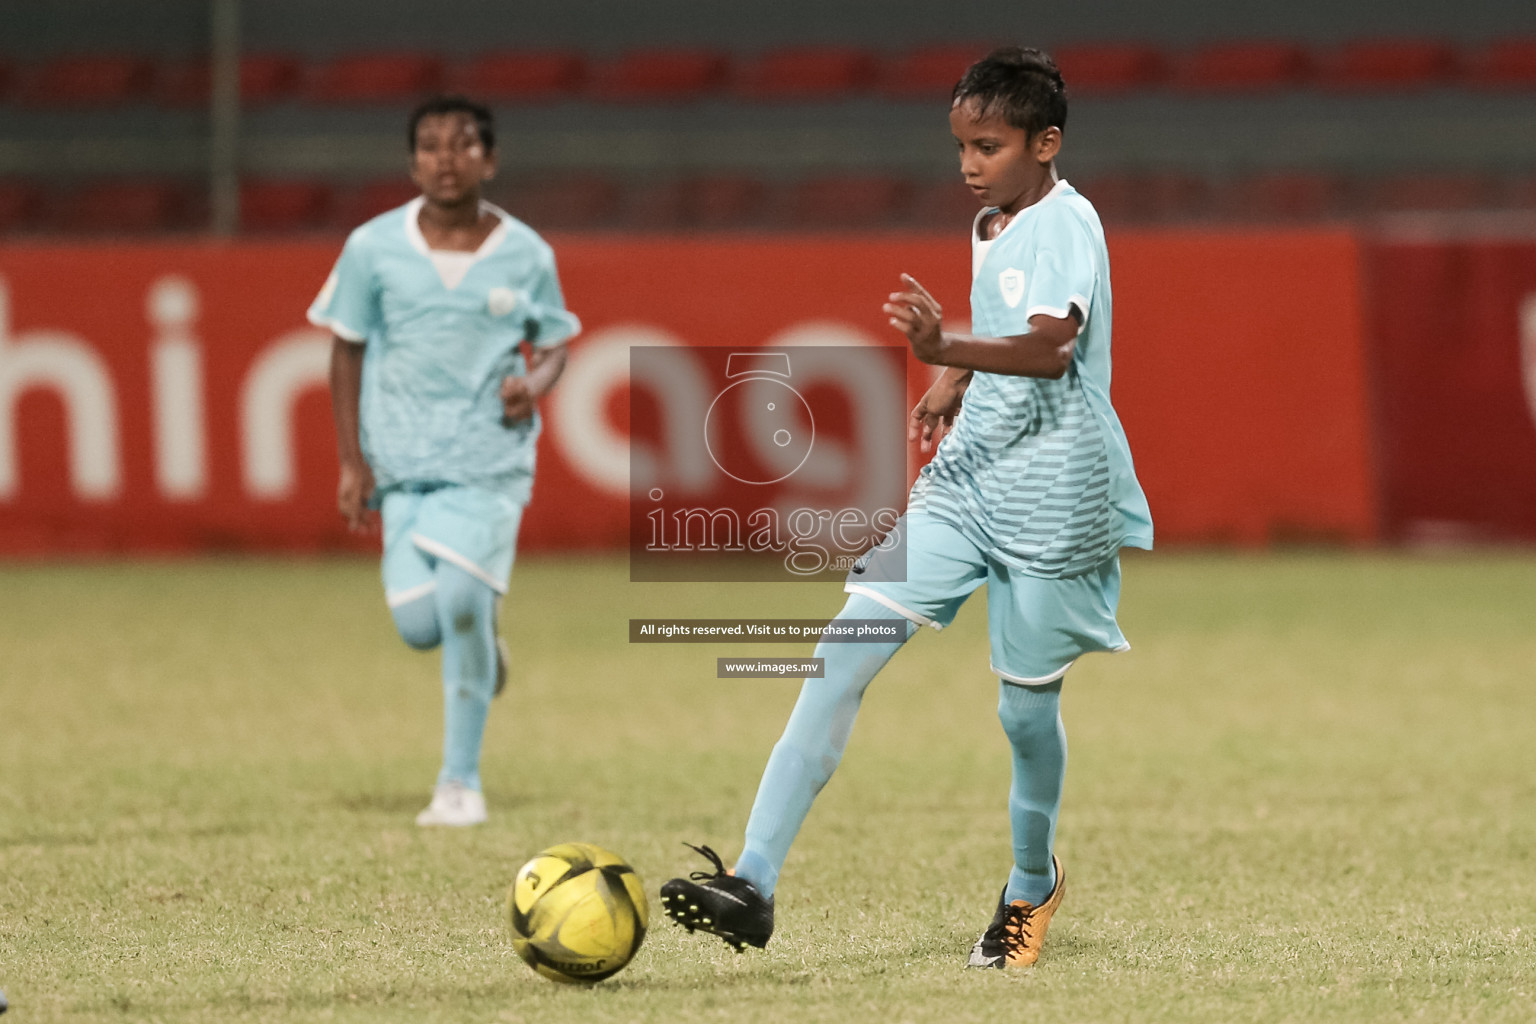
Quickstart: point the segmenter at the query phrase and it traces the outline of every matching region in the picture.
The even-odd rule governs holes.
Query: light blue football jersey
[[[360,415],[360,441],[377,483],[376,503],[392,488],[449,484],[475,485],[529,500],[540,423],[538,417],[505,427],[502,422],[501,380],[526,373],[520,345],[526,339],[538,348],[560,344],[580,332],[579,320],[565,309],[552,250],[533,230],[500,209],[484,204],[502,221],[475,254],[433,254],[422,235],[417,218],[424,200],[418,199],[365,223],[351,234],[334,269],[308,313],[309,320],[349,342],[365,344]]]
[[[908,508],[944,519],[1002,562],[1033,575],[1050,578],[1075,576],[1093,570],[1122,547],[1152,547],[1151,513],[1135,474],[1127,439],[1110,401],[1112,304],[1107,250],[1101,224],[1090,203],[1062,179],[1042,200],[1018,213],[995,240],[981,241],[972,228],[973,278],[971,301],[974,335],[1006,338],[1027,333],[1034,314],[1066,317],[1074,306],[1085,319],[1070,367],[1059,381],[975,372],[953,428],[914,484]]]

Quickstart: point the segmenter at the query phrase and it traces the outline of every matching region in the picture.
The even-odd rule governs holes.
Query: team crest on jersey
[[[999,285],[1002,298],[1010,308],[1016,308],[1024,296],[1025,286],[1025,275],[1020,269],[1010,267],[999,274]]]
[[[487,307],[490,314],[497,317],[504,316],[509,313],[517,306],[518,300],[517,294],[514,290],[504,287],[491,288],[488,294]]]

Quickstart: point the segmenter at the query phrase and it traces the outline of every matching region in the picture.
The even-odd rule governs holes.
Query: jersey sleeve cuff
[[[537,338],[532,343],[533,348],[548,348],[563,344],[581,333],[582,326],[577,316],[563,310],[557,317],[541,319]]]
[[[360,344],[366,342],[366,335],[349,327],[337,319],[325,315],[312,309],[307,312],[307,319],[312,325],[329,330],[337,337],[345,341],[356,344]]]
[[[1025,313],[1025,319],[1041,314],[1060,319],[1065,319],[1071,316],[1071,311],[1074,307],[1081,311],[1082,317],[1082,326],[1086,327],[1087,321],[1090,314],[1090,303],[1088,299],[1080,295],[1072,295],[1065,307],[1038,304],[1028,308]]]

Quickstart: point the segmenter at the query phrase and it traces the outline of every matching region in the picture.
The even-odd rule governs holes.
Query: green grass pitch
[[[224,561],[0,568],[0,982],[20,1022],[191,1021],[1053,1021],[1530,1021],[1536,1014],[1536,564],[1532,555],[1295,554],[1264,556],[1161,554],[1127,559],[1122,620],[1135,651],[1087,659],[1069,675],[1064,706],[1072,752],[1058,843],[1070,884],[1039,967],[1023,972],[967,972],[961,965],[1007,871],[1007,757],[987,664],[982,596],[943,634],[922,633],[873,685],[843,766],[821,797],[782,875],[778,931],[766,952],[739,956],[714,939],[686,936],[656,912],[658,884],[701,863],[681,842],[709,842],[734,857],[761,767],[795,696],[796,681],[714,679],[717,655],[809,653],[791,646],[627,645],[629,616],[827,616],[841,605],[836,585],[629,585],[621,560],[524,560],[502,618],[515,657],[509,693],[494,706],[484,766],[492,823],[468,832],[419,832],[412,823],[436,772],[440,722],[436,655],[412,654],[393,636],[372,565],[362,561]],[[511,952],[500,910],[514,870],[537,849],[565,839],[598,842],[630,857],[652,893],[652,933],[627,971],[595,988],[560,987],[535,977]]]

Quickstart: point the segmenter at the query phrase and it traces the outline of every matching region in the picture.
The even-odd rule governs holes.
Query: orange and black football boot
[[[1061,903],[1064,892],[1064,870],[1059,860],[1052,856],[1057,880],[1045,902],[1038,906],[1019,900],[1004,904],[1002,894],[993,920],[972,948],[967,966],[981,968],[1028,967],[1038,960],[1051,919]]]

